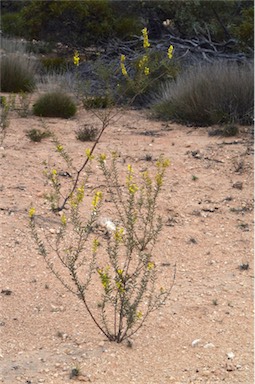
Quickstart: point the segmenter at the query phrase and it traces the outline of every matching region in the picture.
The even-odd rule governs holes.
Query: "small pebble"
[[[198,345],[201,340],[202,339],[195,339],[196,340],[193,340],[191,345],[193,346],[191,347],[194,347]]]
[[[204,345],[204,348],[208,349],[209,348],[213,348],[216,346],[212,343],[208,343]]]

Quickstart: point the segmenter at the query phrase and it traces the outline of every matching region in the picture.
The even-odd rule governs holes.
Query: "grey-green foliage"
[[[253,119],[253,101],[254,97],[253,80],[254,75],[252,65],[241,65],[222,62],[216,62],[212,64],[194,66],[178,76],[175,82],[164,85],[161,92],[152,105],[152,110],[157,117],[167,120],[172,120],[187,124],[191,124],[203,126],[220,123],[230,123],[251,124]]]
[[[36,85],[35,74],[35,65],[33,61],[27,56],[19,54],[6,54],[1,57],[0,63],[0,67],[1,71],[0,74],[1,78],[1,82],[0,86],[2,92],[12,92],[16,93],[23,92],[31,92],[35,89]]]

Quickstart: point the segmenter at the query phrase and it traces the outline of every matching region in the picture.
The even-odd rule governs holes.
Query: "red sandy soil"
[[[96,154],[117,150],[121,155],[120,168],[126,169],[127,162],[132,164],[138,170],[150,168],[162,153],[171,160],[158,209],[162,213],[164,225],[155,257],[162,270],[173,273],[173,265],[177,263],[176,280],[169,300],[158,312],[153,312],[146,323],[132,339],[132,349],[125,344],[110,343],[97,329],[80,301],[66,290],[47,268],[43,259],[37,252],[29,229],[28,210],[32,203],[43,216],[47,210],[44,200],[45,183],[43,161],[58,164],[58,156],[55,152],[51,137],[39,143],[31,142],[25,134],[28,129],[41,127],[40,119],[33,116],[22,118],[13,110],[9,127],[0,152],[1,163],[0,204],[1,229],[0,328],[1,335],[0,350],[0,382],[5,384],[28,383],[64,384],[79,381],[103,384],[123,383],[168,384],[204,383],[253,384],[253,146],[252,137],[248,127],[242,127],[237,137],[208,137],[208,128],[197,128],[163,123],[149,119],[146,111],[129,110],[120,113],[118,120],[107,128],[96,150]],[[80,110],[75,118],[68,120],[48,118],[43,121],[58,137],[77,164],[82,164],[85,148],[90,147],[92,143],[82,143],[75,138],[75,130],[84,123],[100,127],[100,121],[88,112]],[[75,367],[80,369],[79,376],[70,379],[70,372]],[[153,156],[151,161],[146,160],[146,155]]]

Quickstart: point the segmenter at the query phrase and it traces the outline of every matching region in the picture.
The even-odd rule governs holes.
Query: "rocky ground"
[[[129,110],[120,113],[117,120],[107,128],[95,153],[117,150],[121,155],[120,167],[126,168],[126,162],[131,163],[136,170],[150,169],[162,153],[171,160],[158,209],[163,214],[164,225],[155,258],[162,271],[168,269],[171,276],[173,265],[177,264],[176,278],[170,299],[158,312],[154,312],[144,326],[132,339],[132,347],[107,341],[91,321],[82,304],[63,287],[48,270],[42,257],[38,255],[31,236],[28,220],[28,209],[32,203],[43,217],[48,212],[44,202],[45,180],[43,173],[43,162],[59,163],[50,137],[39,143],[31,142],[25,134],[28,129],[41,127],[41,119],[31,116],[22,118],[12,111],[10,125],[0,151],[1,165],[0,205],[1,227],[0,329],[1,333],[0,354],[0,382],[7,384],[34,384],[38,383],[61,384],[78,381],[102,384],[122,383],[169,384],[206,383],[253,384],[253,149],[252,135],[244,126],[236,137],[208,136],[209,128],[196,128],[163,123],[149,119],[146,111]],[[45,124],[57,135],[77,164],[81,164],[85,149],[92,144],[79,142],[75,136],[75,130],[84,123],[100,127],[98,118],[81,109],[75,118],[67,121],[50,118],[44,119]]]

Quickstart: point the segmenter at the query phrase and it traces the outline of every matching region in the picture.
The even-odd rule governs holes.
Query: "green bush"
[[[237,25],[232,28],[235,36],[238,40],[240,44],[240,47],[243,49],[251,48],[253,51],[254,43],[254,8],[252,5],[250,8],[242,10],[242,17],[241,22],[237,23]]]
[[[159,118],[166,120],[172,120],[186,124],[191,124],[201,126],[215,124],[230,123],[251,124],[253,120],[253,102],[254,98],[253,83],[253,71],[252,66],[217,62],[211,65],[203,65],[189,68],[186,72],[178,76],[175,82],[172,82],[163,86],[161,91],[152,105],[152,112]]]
[[[16,93],[21,92],[31,92],[35,89],[36,85],[35,76],[35,70],[34,65],[30,59],[24,56],[14,54],[10,55],[2,56],[0,61],[1,73],[1,92],[12,92]]]
[[[75,104],[70,96],[66,94],[59,91],[50,92],[43,95],[39,97],[39,98],[33,106],[33,111],[35,115],[45,117],[54,117],[69,118],[75,115],[77,109]]]
[[[10,36],[14,36],[18,37],[19,36],[23,36],[25,32],[25,27],[20,13],[16,12],[12,12],[14,13],[9,13],[3,14],[1,18],[2,24],[2,31],[5,35]]]

